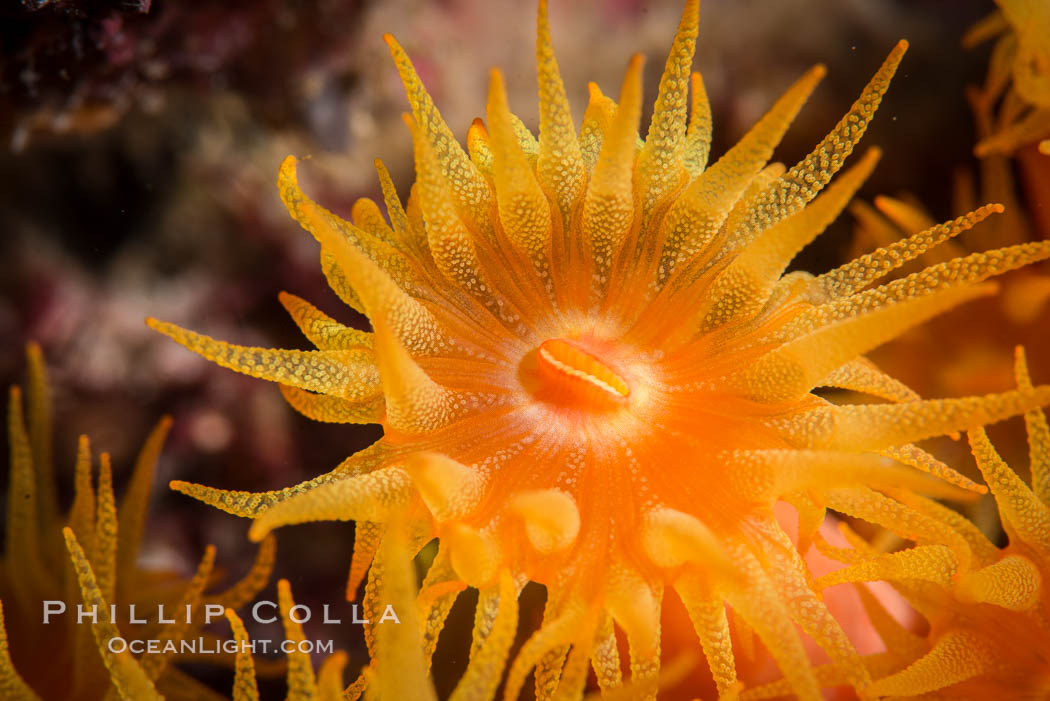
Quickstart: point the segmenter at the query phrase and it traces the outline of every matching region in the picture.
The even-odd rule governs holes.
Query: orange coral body
[[[940,312],[993,291],[980,281],[1050,255],[1050,245],[1024,245],[960,258],[879,287],[870,286],[901,263],[1003,208],[993,205],[863,257],[821,277],[784,273],[792,258],[836,217],[873,168],[879,152],[870,150],[826,188],[865,131],[907,46],[898,44],[846,116],[808,156],[790,169],[766,161],[824,70],[817,66],[800,79],[742,141],[708,168],[710,118],[702,81],[691,70],[699,4],[688,1],[663,74],[652,122],[641,140],[641,59],[630,61],[617,103],[593,87],[581,129],[576,132],[552,50],[543,1],[539,13],[540,130],[537,140],[509,110],[501,74],[491,74],[487,124],[475,123],[468,136],[469,154],[456,143],[400,46],[387,37],[412,107],[417,180],[405,209],[380,165],[390,225],[367,206],[355,207],[351,224],[313,203],[298,186],[294,157],[283,164],[277,184],[290,213],[320,241],[322,266],[334,290],[373,323],[373,335],[343,327],[304,301],[286,294],[282,300],[317,351],[237,347],[152,319],[151,326],[221,365],[278,383],[294,408],[321,421],[382,422],[385,437],[325,475],[282,491],[253,494],[178,483],[173,487],[234,514],[254,518],[253,539],[281,526],[324,518],[359,522],[348,592],[352,597],[370,564],[364,607],[374,611],[390,570],[436,536],[441,546],[418,595],[422,627],[391,644],[369,630],[375,665],[354,689],[373,679],[382,698],[429,697],[425,670],[452,602],[466,585],[480,589],[470,664],[454,698],[490,698],[502,682],[506,699],[515,699],[534,669],[538,698],[579,698],[592,666],[603,690],[623,686],[614,625],[626,633],[633,696],[654,697],[660,664],[660,609],[665,587],[674,588],[689,613],[721,695],[739,692],[725,605],[766,644],[798,696],[815,699],[820,692],[794,623],[826,650],[847,682],[863,692],[870,683],[868,669],[813,589],[805,565],[772,513],[777,501],[789,500],[813,530],[825,506],[862,512],[880,509],[885,498],[865,488],[907,488],[939,496],[981,489],[912,445],[912,441],[1006,418],[1050,400],[1050,387],[926,403],[863,358],[870,349]],[[530,579],[548,587],[544,621],[505,670],[517,623],[517,593]],[[821,386],[844,386],[891,402],[838,406],[811,392]],[[383,549],[391,524],[408,529],[405,547]],[[416,632],[423,656],[409,649]]]

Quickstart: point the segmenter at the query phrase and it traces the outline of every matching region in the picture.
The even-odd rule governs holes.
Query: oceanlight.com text
[[[114,637],[109,639],[107,646],[110,652],[118,654],[128,651],[135,655],[148,654],[191,654],[195,655],[224,653],[233,654],[240,652],[261,655],[276,651],[287,654],[292,652],[330,654],[334,652],[334,640],[303,640],[299,641],[258,639],[247,641],[206,639],[202,637],[195,639],[178,641],[154,639],[140,640],[136,639],[128,640],[122,637]]]

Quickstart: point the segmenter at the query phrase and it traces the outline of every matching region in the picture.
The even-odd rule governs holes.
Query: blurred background
[[[292,412],[273,385],[215,367],[145,327],[149,315],[240,344],[308,348],[276,299],[282,289],[304,297],[344,323],[366,324],[328,290],[319,270],[316,244],[283,210],[274,185],[279,162],[288,154],[311,158],[299,168],[313,197],[346,217],[357,197],[379,197],[372,159],[384,159],[403,197],[413,179],[410,138],[399,116],[408,106],[381,36],[391,31],[406,48],[450,125],[462,137],[473,117],[483,115],[488,68],[499,65],[507,76],[512,108],[535,130],[535,4],[526,0],[11,0],[0,8],[0,380],[6,385],[23,382],[25,342],[38,340],[51,369],[57,417],[55,447],[60,483],[69,495],[76,438],[82,432],[114,456],[118,492],[149,427],[166,413],[175,419],[159,468],[145,554],[148,561],[190,573],[207,543],[217,544],[220,565],[236,577],[247,569],[255,550],[245,539],[247,523],[168,491],[170,478],[254,491],[282,488],[326,471],[381,435],[378,427],[322,426]],[[939,220],[951,217],[952,173],[973,165],[975,135],[963,89],[983,81],[989,46],[964,51],[959,40],[972,24],[995,8],[990,0],[703,0],[696,66],[705,77],[715,122],[714,158],[732,144],[807,67],[822,61],[830,70],[777,153],[789,165],[806,154],[844,113],[898,38],[909,38],[912,46],[862,146],[879,145],[886,155],[862,196],[909,191]],[[582,117],[588,79],[613,96],[630,54],[646,53],[646,104],[650,106],[681,8],[681,0],[551,0],[552,34],[577,121]],[[352,524],[315,524],[280,530],[276,576],[289,577],[299,603],[339,603],[343,597],[353,532]],[[472,597],[464,596],[441,647],[451,651],[435,671],[444,690],[466,665]],[[817,273],[841,261],[852,235],[850,216],[846,216],[796,264]],[[330,638],[350,653],[350,679],[367,659],[358,628],[308,629],[307,637]],[[207,677],[228,693],[230,675]],[[266,692],[283,699],[279,682]],[[1017,340],[1002,339],[1005,354]]]

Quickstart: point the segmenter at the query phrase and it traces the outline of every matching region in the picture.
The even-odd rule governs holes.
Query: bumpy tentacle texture
[[[144,443],[119,508],[115,500],[109,455],[101,453],[94,470],[89,438],[81,436],[76,460],[73,504],[67,514],[59,513],[51,460],[52,419],[49,382],[40,348],[32,343],[27,348],[28,380],[24,406],[21,388],[11,388],[7,420],[11,460],[4,554],[0,571],[0,698],[27,701],[39,699],[154,699],[220,699],[215,693],[173,665],[188,656],[179,652],[179,641],[210,636],[202,632],[204,604],[238,607],[252,600],[265,586],[274,563],[275,539],[266,539],[249,574],[226,590],[210,593],[218,577],[213,576],[214,548],[208,549],[195,576],[188,582],[173,572],[140,569],[137,564],[155,466],[171,422],[169,418],[162,419]],[[108,641],[117,635],[130,641],[159,640],[161,652],[134,656],[129,651],[111,652]],[[41,613],[44,600],[65,602],[67,610],[44,623]],[[76,605],[82,601],[87,610],[98,605],[97,624],[77,624]],[[175,615],[172,622],[159,623],[157,612],[161,604],[167,612],[191,610],[190,623]],[[147,625],[128,625],[130,603],[151,622]],[[232,655],[200,655],[199,662],[231,663]],[[117,620],[107,621],[110,604],[116,606]],[[170,640],[176,652],[165,650]]]
[[[467,152],[456,143],[400,46],[387,38],[410,101],[418,181],[404,209],[385,185],[390,224],[362,215],[347,223],[309,199],[296,182],[296,159],[289,157],[279,171],[279,191],[292,216],[319,241],[329,280],[371,319],[375,333],[353,332],[299,300],[285,300],[316,352],[237,347],[152,319],[151,326],[221,365],[280,383],[294,408],[323,421],[381,421],[385,437],[326,476],[284,490],[255,495],[180,483],[176,488],[235,514],[254,518],[253,538],[284,525],[319,519],[357,520],[362,538],[353,560],[351,593],[376,551],[364,596],[364,609],[377,611],[380,590],[403,564],[391,561],[382,524],[407,513],[405,559],[436,535],[441,550],[418,595],[420,634],[405,635],[400,645],[419,644],[429,658],[448,611],[465,585],[481,590],[470,664],[457,698],[491,698],[507,661],[504,698],[514,700],[533,670],[540,699],[580,698],[590,664],[606,690],[629,684],[635,698],[653,698],[659,683],[661,602],[666,590],[682,596],[723,691],[737,689],[723,603],[733,608],[733,620],[757,633],[802,698],[817,698],[820,683],[806,662],[796,624],[827,650],[844,680],[866,694],[870,673],[810,585],[810,576],[772,514],[777,500],[795,497],[877,518],[892,500],[876,490],[898,488],[946,496],[978,487],[911,445],[914,441],[1005,419],[1050,401],[1050,386],[976,397],[924,401],[864,360],[865,352],[940,312],[990,292],[988,277],[1050,256],[1050,243],[1014,247],[952,260],[880,286],[873,286],[917,247],[899,246],[820,278],[785,271],[795,255],[834,220],[875,165],[874,150],[842,170],[873,116],[907,46],[897,45],[846,115],[812,153],[791,168],[766,163],[824,69],[819,66],[801,78],[739,144],[707,167],[711,124],[701,81],[690,77],[699,3],[688,1],[663,74],[651,126],[639,140],[641,60],[630,61],[617,104],[595,88],[577,134],[551,46],[544,2],[540,1],[538,46],[541,129],[537,142],[510,112],[500,73],[492,74],[486,124],[474,123]],[[390,696],[425,673],[406,651],[391,652],[377,631],[368,633],[376,664],[352,690]],[[527,579],[547,585],[544,622],[508,663],[517,587]],[[838,406],[812,392],[820,386],[844,387],[893,401]],[[631,676],[621,680],[615,627],[626,636]],[[964,228],[996,206],[956,225]]]
[[[341,701],[344,697],[342,677],[348,658],[345,652],[338,651],[329,656],[323,663],[318,673],[314,672],[303,630],[292,611],[295,605],[289,582],[283,579],[278,581],[278,604],[288,650],[287,672],[286,676],[288,689],[287,701]],[[258,701],[259,694],[254,663],[251,653],[252,645],[242,621],[232,608],[226,608],[225,613],[236,642],[235,676],[232,697],[233,701]]]
[[[881,267],[891,261],[885,254],[906,242],[917,247],[916,256],[896,270],[896,275],[910,274],[926,266],[944,262],[965,252],[1018,244],[1050,238],[1050,211],[1040,202],[1050,187],[1050,158],[1039,154],[1036,142],[1041,139],[1050,148],[1050,40],[1050,3],[1033,0],[1001,0],[997,11],[972,29],[963,42],[969,46],[999,35],[983,84],[967,90],[978,142],[979,168],[958,170],[954,185],[952,213],[965,217],[987,212],[988,206],[974,210],[982,202],[1001,202],[1006,212],[968,227],[939,231],[930,215],[915,198],[876,197],[872,207],[856,200],[850,207],[859,224],[851,250],[856,256],[882,246],[882,259],[870,261]],[[1050,269],[1045,264],[1032,266],[1004,278],[1000,294],[964,311],[944,316],[898,342],[877,351],[878,364],[926,396],[983,393],[1004,386],[1012,375],[1008,344],[1022,343],[1036,359],[1050,354]],[[914,359],[939,352],[938,369],[931,373]],[[953,239],[933,247],[945,235]]]
[[[917,544],[913,547],[888,554],[869,549],[854,538],[857,550],[826,548],[831,556],[851,564],[816,581],[818,587],[880,579],[890,581],[929,622],[929,631],[923,639],[902,629],[871,596],[866,602],[870,617],[887,645],[887,653],[865,660],[881,674],[868,691],[879,696],[933,699],[1044,698],[1050,691],[1050,593],[1046,583],[1050,573],[1050,496],[1040,487],[1050,482],[1050,432],[1044,412],[1038,409],[1025,412],[1034,491],[1003,461],[981,427],[968,431],[972,453],[996,501],[1008,544],[1000,549],[955,512],[919,496],[896,490],[889,492],[899,499],[898,513],[885,512],[884,526]],[[1015,370],[1020,389],[1032,387],[1022,350],[1018,349]],[[771,687],[751,692],[751,698],[766,698],[778,689]],[[921,521],[936,527],[923,532],[915,528]]]

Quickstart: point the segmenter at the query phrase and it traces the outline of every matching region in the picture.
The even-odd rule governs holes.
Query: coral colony
[[[486,117],[470,126],[466,150],[455,140],[399,43],[386,37],[408,97],[417,180],[404,204],[383,165],[376,161],[387,213],[362,199],[345,222],[300,190],[294,156],[281,166],[277,187],[290,213],[319,243],[322,270],[342,301],[369,317],[372,333],[343,326],[303,299],[284,293],[280,300],[317,351],[280,350],[233,345],[151,318],[151,327],[224,367],[275,382],[294,409],[321,422],[382,424],[384,437],[327,473],[282,490],[254,494],[174,481],[172,488],[232,514],[253,519],[250,538],[268,543],[273,529],[309,521],[354,520],[357,528],[346,595],[353,601],[363,581],[362,616],[376,622],[392,606],[401,623],[364,626],[371,660],[345,691],[346,699],[436,699],[429,675],[439,635],[457,596],[470,586],[479,590],[469,662],[452,695],[456,699],[518,699],[527,686],[541,699],[582,699],[591,682],[612,698],[654,699],[661,684],[661,613],[664,597],[680,598],[721,698],[821,698],[825,686],[849,686],[861,697],[1032,698],[1050,692],[1050,599],[1041,584],[1050,571],[1050,440],[1041,406],[1050,403],[1050,386],[1034,386],[1019,352],[1014,390],[952,399],[924,399],[866,359],[867,352],[944,311],[997,292],[988,278],[1050,257],[1050,241],[1036,241],[954,256],[885,281],[895,270],[1004,209],[993,202],[874,250],[821,275],[786,271],[792,259],[838,216],[878,163],[878,148],[851,158],[908,47],[896,45],[843,118],[806,158],[791,167],[769,161],[778,142],[826,71],[819,65],[802,75],[734,147],[710,160],[711,114],[702,78],[692,71],[699,2],[686,0],[646,132],[640,131],[642,58],[631,58],[616,101],[592,85],[580,128],[567,100],[542,0],[538,12],[539,135],[533,135],[509,109],[502,73],[491,72]],[[837,583],[887,580],[929,625],[924,632],[903,627],[863,588],[862,600],[888,651],[861,657],[825,604],[821,591]],[[1028,424],[1033,480],[1031,489],[1000,458],[981,427],[1023,413]],[[306,655],[289,660],[290,698],[343,698],[344,654],[329,656],[317,679]],[[1000,549],[937,498],[964,499],[992,490],[1010,543]],[[78,547],[79,520],[65,533],[86,602],[112,599],[112,568]],[[908,546],[888,551],[842,526],[850,548],[829,544],[818,531],[829,509],[898,534]],[[965,430],[988,488],[973,482],[915,443]],[[157,697],[148,661],[102,652],[114,684],[125,698]],[[770,685],[745,688],[734,652],[756,635],[784,676]],[[529,581],[547,589],[542,621],[518,647],[519,595]],[[802,556],[810,543],[848,566],[815,579]],[[256,698],[252,657],[238,651],[234,698]],[[287,582],[281,582],[281,611],[289,640],[301,639]],[[773,515],[779,501],[793,505],[801,523],[796,543]],[[414,577],[412,558],[435,537],[440,544],[420,586]],[[819,388],[838,388],[869,396],[866,403],[837,403]],[[821,646],[830,663],[810,663],[799,630]],[[227,610],[236,641],[248,639],[238,616]],[[9,544],[8,557],[30,557],[29,544]],[[19,679],[5,659],[5,689]]]
[[[1038,0],[997,0],[1000,9],[987,17],[969,32],[963,43],[971,46],[997,37],[984,89],[973,96],[976,103],[989,111],[1001,100],[997,115],[989,114],[983,137],[975,149],[978,155],[1013,152],[1033,143],[1043,155],[1050,155],[1050,43],[1046,38],[1050,30],[1050,6]]]
[[[275,540],[266,539],[248,575],[224,591],[211,593],[216,556],[215,547],[208,547],[192,579],[187,581],[175,573],[141,569],[136,562],[144,531],[155,464],[172,421],[163,418],[147,439],[139,455],[126,492],[118,507],[114,496],[110,458],[105,452],[97,456],[97,475],[88,436],[80,437],[76,460],[73,504],[67,514],[60,514],[52,455],[51,391],[41,352],[33,343],[27,348],[28,382],[24,408],[21,388],[11,388],[8,415],[8,437],[11,455],[5,549],[0,576],[0,698],[20,701],[38,699],[103,699],[114,686],[129,698],[159,698],[158,689],[168,698],[200,698],[208,689],[176,667],[184,641],[215,640],[201,630],[206,622],[205,612],[239,608],[251,603],[267,583],[275,560]],[[136,660],[120,646],[145,650],[153,642],[157,650]]]

